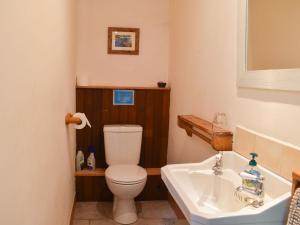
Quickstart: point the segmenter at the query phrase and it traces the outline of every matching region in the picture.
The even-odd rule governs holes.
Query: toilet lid
[[[147,173],[145,169],[137,165],[112,165],[107,168],[105,172],[105,176],[109,179],[116,183],[127,184],[136,183],[144,181],[147,177]]]

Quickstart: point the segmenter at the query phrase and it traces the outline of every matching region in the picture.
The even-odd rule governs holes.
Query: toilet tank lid
[[[126,124],[119,125],[121,124],[115,124],[113,125],[104,125],[103,131],[106,132],[120,132],[124,133],[129,132],[139,132],[143,131],[143,130],[142,126],[138,125]]]

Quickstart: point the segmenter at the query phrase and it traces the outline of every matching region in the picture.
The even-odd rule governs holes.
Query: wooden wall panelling
[[[95,155],[96,161],[96,167],[106,167],[105,159],[103,161],[104,155],[104,148],[103,135],[101,136],[102,132],[100,131],[102,122],[102,118],[101,116],[106,111],[102,107],[103,104],[102,91],[96,91],[92,89],[77,89],[77,94],[76,98],[77,104],[77,109],[76,111],[80,112],[84,112],[89,120],[92,126],[91,128],[87,127],[81,130],[77,130],[76,135],[77,149],[83,150],[84,154],[87,159],[88,153],[87,149],[90,144],[94,145],[96,149]]]
[[[160,176],[148,176],[146,185],[142,192],[136,199],[140,201],[161,200],[167,200],[168,192],[166,187]]]
[[[76,201],[112,201],[113,197],[112,193],[110,191],[107,186],[105,179],[105,177],[76,177]]]
[[[162,123],[161,127],[162,133],[161,139],[162,137],[162,142],[161,146],[162,152],[160,159],[160,165],[163,166],[167,164],[167,151],[168,147],[169,129],[169,117],[170,99],[170,94],[165,94],[164,96],[163,94],[163,99],[162,103],[163,107],[162,112]]]
[[[113,92],[113,88],[77,88],[76,95],[77,111],[85,113],[91,122],[92,128],[87,127],[81,130],[77,130],[76,134],[77,142],[77,149],[82,149],[87,159],[88,155],[87,148],[90,143],[96,147],[95,159],[96,157],[96,164],[98,168],[106,168],[104,149],[104,141],[103,126],[106,124],[139,124],[144,128],[142,144],[140,165],[144,167],[154,168],[156,167],[160,168],[166,164],[167,156],[169,117],[170,89],[135,89],[135,106],[116,106],[112,105]],[[102,193],[107,193],[108,189],[103,183],[106,179],[97,177],[81,177],[76,179],[77,200],[81,201],[94,200],[110,200]],[[151,176],[148,181],[144,190],[139,199],[158,199],[167,198],[166,189],[159,176]]]
[[[148,92],[147,91],[145,98],[145,105],[148,107],[145,107],[145,118],[143,126],[144,127],[143,138],[144,142],[142,150],[141,159],[141,165],[145,165],[145,167],[150,167],[152,150],[155,151],[153,144],[153,137],[154,111],[154,96]]]
[[[85,170],[77,172],[76,173],[77,201],[112,201],[113,197],[106,184],[104,174],[104,169],[96,169],[95,171],[91,171]],[[146,168],[148,175],[147,183],[142,193],[138,196],[137,200],[165,200],[168,192],[160,176],[160,169],[156,168]]]
[[[113,196],[106,184],[105,177],[93,177],[87,176],[89,177],[76,177],[76,201],[113,201]],[[159,176],[148,176],[146,185],[144,189],[141,194],[137,198],[137,200],[141,200],[145,201],[152,200],[166,200],[167,198],[168,192],[163,182]]]
[[[112,106],[112,90],[86,89],[77,89],[77,111],[84,112],[87,116],[92,124],[92,128],[87,127],[82,130],[77,130],[77,148],[83,150],[86,156],[88,155],[87,148],[89,144],[93,144],[97,150],[95,155],[97,163],[97,167],[106,167],[104,151],[103,128],[104,124],[124,124],[128,123],[135,124],[139,124],[144,127],[141,160],[141,165],[145,167],[160,167],[166,164],[168,134],[169,118],[169,92],[163,92],[148,90],[136,90],[136,105],[132,106]]]

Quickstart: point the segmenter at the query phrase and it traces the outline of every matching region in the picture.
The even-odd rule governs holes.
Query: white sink
[[[285,225],[287,216],[290,196],[291,183],[270,171],[259,166],[265,178],[264,186],[265,190],[264,205],[258,208],[247,206],[235,196],[235,189],[241,185],[241,179],[238,174],[243,171],[249,160],[234,152],[225,152],[223,156],[223,175],[216,176],[211,169],[215,163],[215,157],[212,157],[200,163],[168,165],[162,168],[162,178],[171,194],[191,225],[279,225]]]

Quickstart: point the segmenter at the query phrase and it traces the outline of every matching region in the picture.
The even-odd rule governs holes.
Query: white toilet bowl
[[[110,190],[114,194],[113,213],[113,219],[117,222],[123,224],[129,224],[134,223],[137,219],[137,214],[134,199],[136,197],[141,193],[146,183],[147,178],[147,174],[145,169],[139,166],[135,165],[112,165],[114,166],[109,166],[105,172],[105,176],[107,184]]]

